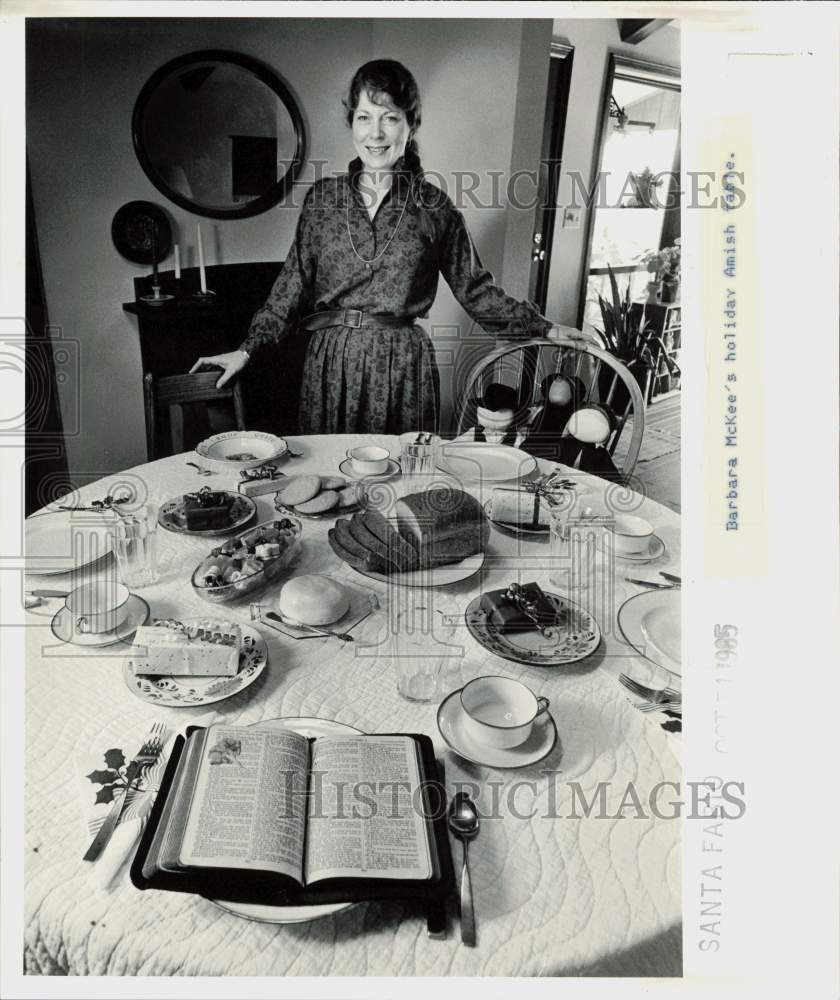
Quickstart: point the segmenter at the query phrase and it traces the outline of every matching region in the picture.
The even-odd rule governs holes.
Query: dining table
[[[268,665],[253,682],[220,701],[164,704],[141,696],[123,671],[131,639],[104,647],[84,647],[57,640],[50,625],[63,599],[46,597],[26,612],[25,717],[24,970],[32,975],[115,976],[680,976],[682,971],[680,820],[657,816],[647,806],[652,790],[680,779],[680,743],[658,714],[639,711],[618,678],[623,672],[652,687],[679,686],[679,678],[635,651],[617,627],[617,608],[644,589],[627,578],[661,581],[660,571],[680,574],[680,515],[628,488],[574,470],[564,470],[588,506],[630,512],[649,520],[662,544],[659,557],[643,565],[617,561],[604,569],[612,584],[574,598],[585,606],[596,590],[608,596],[593,612],[603,634],[597,649],[581,660],[558,666],[536,666],[505,659],[481,645],[464,624],[464,608],[482,592],[532,580],[551,592],[552,559],[547,535],[524,535],[492,526],[483,566],[466,579],[418,592],[434,606],[444,640],[456,650],[443,668],[439,697],[427,703],[406,700],[397,691],[393,661],[387,654],[388,608],[397,591],[388,581],[364,576],[335,556],[326,536],[336,517],[302,518],[301,544],[294,563],[250,600],[274,608],[282,583],[293,575],[323,573],[369,599],[373,611],[354,631],[354,643],[319,636],[301,639],[252,619],[249,599],[228,605],[208,605],[190,585],[191,572],[220,541],[157,528],[157,579],[139,591],[154,619],[222,618],[258,629],[267,649]],[[104,749],[137,744],[153,722],[163,722],[169,735],[216,722],[243,725],[300,717],[331,720],[371,733],[423,733],[431,736],[447,790],[472,787],[483,819],[469,852],[477,931],[475,948],[460,939],[457,893],[447,904],[445,937],[430,935],[423,915],[401,901],[363,902],[317,919],[290,923],[245,918],[195,894],[134,888],[126,865],[104,886],[83,856],[90,840],[80,788],[79,762]],[[466,760],[443,739],[436,720],[439,701],[468,680],[488,673],[513,677],[549,701],[558,737],[547,758],[516,770],[496,768]],[[129,488],[157,504],[203,487],[237,490],[237,469],[200,476],[194,451],[116,472],[78,489],[68,500],[79,507]],[[362,444],[382,446],[399,460],[400,438],[390,435],[288,436],[289,453],[277,463],[284,474],[336,475],[349,449]],[[21,588],[67,590],[84,580],[113,578],[118,572],[109,553],[66,574],[41,575],[31,565]],[[499,483],[460,480],[439,468],[423,484],[459,487],[485,503]],[[375,485],[390,500],[418,488],[419,479],[396,475]],[[269,492],[256,499],[258,521],[280,517]],[[452,839],[453,862],[460,871],[461,844]],[[528,480],[555,467],[541,459]],[[645,808],[628,807],[630,785]],[[47,519],[63,499],[35,515]]]

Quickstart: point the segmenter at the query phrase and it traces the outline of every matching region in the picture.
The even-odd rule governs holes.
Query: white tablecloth
[[[86,975],[680,975],[681,969],[679,821],[639,817],[629,808],[623,818],[571,818],[571,782],[577,782],[589,801],[604,781],[608,811],[613,817],[631,781],[643,802],[658,781],[680,781],[674,743],[655,721],[635,710],[614,677],[623,669],[656,680],[656,670],[615,637],[615,620],[600,622],[606,636],[596,655],[569,667],[542,669],[504,661],[486,652],[460,627],[465,657],[460,680],[479,673],[508,673],[550,699],[560,738],[550,757],[522,771],[499,771],[467,763],[446,746],[435,727],[436,706],[410,703],[397,696],[390,660],[363,650],[381,634],[385,615],[378,612],[362,625],[354,645],[327,639],[295,641],[264,627],[270,666],[252,686],[226,701],[200,709],[160,708],[137,699],[123,683],[121,647],[92,651],[55,643],[42,607],[29,614],[26,674],[26,962],[30,973]],[[145,730],[157,718],[173,730],[211,719],[243,724],[285,716],[319,716],[375,732],[424,732],[433,737],[448,783],[473,780],[482,788],[481,810],[490,810],[491,782],[500,782],[499,817],[485,819],[470,852],[478,931],[477,948],[461,945],[454,900],[445,941],[428,939],[424,919],[393,903],[360,904],[336,916],[305,924],[277,926],[243,920],[196,896],[134,889],[125,873],[108,889],[98,888],[82,855],[87,847],[73,770],[74,755]],[[493,529],[484,573],[433,593],[436,609],[459,614],[474,595],[517,579],[547,584],[547,542],[521,540]],[[142,592],[156,617],[191,617],[215,612],[191,592],[188,577],[212,543],[159,531],[163,578]],[[142,466],[85,488],[81,497],[101,498],[117,483],[140,479],[159,500],[207,485],[235,488],[236,476],[200,477],[185,464],[186,454]],[[653,523],[668,552],[652,566],[621,566],[616,583],[616,604],[639,589],[622,579],[679,567],[679,517],[662,506],[625,495],[619,498]],[[297,573],[318,571],[386,595],[386,589],[338,562],[325,541],[330,522],[307,521]],[[304,457],[286,461],[284,471],[332,473],[358,436],[290,439]],[[28,586],[68,587],[70,576],[28,577]],[[534,782],[510,804],[505,794],[514,780]],[[273,515],[271,495],[258,499],[261,520]],[[364,441],[381,443],[398,455],[398,439],[366,437]],[[593,499],[602,498],[605,483],[586,478]],[[228,612],[243,623],[249,618],[246,604]],[[511,807],[538,816],[517,820]],[[109,557],[95,572],[113,572]],[[453,844],[453,861],[460,866],[460,845]],[[548,794],[551,782],[557,797],[553,810]],[[262,598],[277,593],[283,577]]]

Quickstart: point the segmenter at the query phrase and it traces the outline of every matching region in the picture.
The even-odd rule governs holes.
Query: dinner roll
[[[315,574],[295,577],[287,581],[281,589],[278,602],[278,609],[281,614],[297,622],[314,626],[330,624],[342,618],[349,610],[350,602],[346,590],[328,576]]]

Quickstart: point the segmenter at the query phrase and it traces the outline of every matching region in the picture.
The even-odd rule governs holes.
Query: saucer
[[[654,534],[649,541],[648,550],[635,554],[622,554],[615,551],[615,559],[636,563],[646,563],[654,560],[664,555],[666,551],[666,547],[665,543],[658,535]]]
[[[460,699],[460,688],[448,695],[440,705],[437,714],[437,724],[442,737],[449,747],[465,759],[473,763],[501,769],[514,769],[533,765],[547,756],[554,747],[557,739],[557,730],[553,719],[547,711],[535,721],[529,738],[517,747],[509,748],[492,747],[474,740],[465,730],[463,723],[465,715]]]
[[[389,457],[388,466],[385,472],[377,475],[358,474],[353,468],[351,459],[345,458],[339,465],[339,471],[343,475],[355,480],[363,480],[369,482],[377,482],[386,481],[401,472],[400,464],[395,460]]]
[[[149,606],[143,598],[133,593],[127,603],[126,617],[114,630],[98,633],[76,633],[73,629],[73,615],[64,605],[52,619],[51,630],[58,640],[82,647],[105,647],[129,639],[139,627],[146,624],[150,616]]]

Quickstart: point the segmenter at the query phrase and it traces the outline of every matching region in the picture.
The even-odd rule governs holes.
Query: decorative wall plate
[[[167,257],[172,247],[172,232],[169,218],[161,208],[151,202],[143,201],[132,201],[119,208],[113,218],[111,228],[112,239],[116,248],[122,256],[134,263],[151,266],[154,259],[159,263]],[[152,250],[156,242],[156,253]]]

